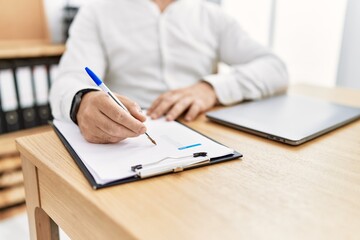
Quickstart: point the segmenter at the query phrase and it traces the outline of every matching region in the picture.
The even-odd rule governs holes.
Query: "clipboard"
[[[122,184],[133,182],[159,176],[165,175],[171,173],[194,169],[199,167],[211,165],[231,160],[240,159],[243,155],[240,153],[235,151],[231,154],[225,156],[219,157],[210,158],[209,161],[205,161],[198,164],[190,164],[189,166],[181,167],[174,168],[173,171],[168,171],[160,172],[156,174],[149,177],[143,178],[136,176],[121,179],[109,182],[105,184],[101,184],[97,183],[93,176],[73,148],[66,139],[63,135],[54,124],[53,121],[48,121],[61,141],[85,177],[94,190],[117,185]],[[178,122],[185,127],[219,144],[224,145],[214,140],[195,130],[190,128],[182,123]]]

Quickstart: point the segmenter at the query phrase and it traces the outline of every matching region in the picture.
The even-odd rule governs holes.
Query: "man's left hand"
[[[189,87],[184,88],[167,92],[161,95],[153,102],[152,106],[148,109],[147,113],[152,119],[156,119],[160,117],[165,116],[168,121],[171,121],[176,119],[182,114],[186,112],[185,119],[187,121],[191,121],[195,119],[199,114],[206,111],[215,106],[217,102],[217,98],[214,90],[212,86],[206,82],[200,82]]]

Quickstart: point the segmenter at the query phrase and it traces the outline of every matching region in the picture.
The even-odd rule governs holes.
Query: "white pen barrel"
[[[102,83],[102,84],[99,85],[99,87],[109,95],[116,103],[126,111],[129,112],[125,105],[114,95],[106,85]]]
[[[108,93],[109,92],[111,92],[109,88],[103,83],[102,82],[99,86],[102,90]]]

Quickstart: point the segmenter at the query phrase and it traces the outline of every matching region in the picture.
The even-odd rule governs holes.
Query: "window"
[[[286,63],[288,67],[290,75],[290,80],[292,83],[305,82],[318,85],[329,86],[335,85],[337,74],[346,6],[347,0],[341,0],[335,1],[319,0],[315,1],[309,0],[298,1],[294,0],[223,0],[223,4],[224,10],[238,19],[245,30],[259,42],[266,45],[273,41],[273,49]],[[271,31],[272,14],[274,14],[275,19],[273,27],[274,31]]]

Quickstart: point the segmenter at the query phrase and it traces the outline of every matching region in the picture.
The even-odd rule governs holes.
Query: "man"
[[[66,51],[60,63],[60,74],[52,85],[50,100],[54,118],[71,120],[78,124],[85,139],[94,143],[114,143],[129,137],[135,137],[147,131],[144,122],[146,117],[141,112],[139,105],[148,109],[147,114],[154,119],[164,116],[171,121],[183,114],[186,120],[191,121],[202,112],[206,111],[218,104],[228,105],[247,99],[255,99],[272,95],[285,90],[287,85],[287,74],[285,66],[277,57],[255,42],[244,33],[235,20],[224,13],[214,4],[200,0],[101,0],[83,7],[72,25]],[[112,91],[117,92],[120,100],[127,106],[131,115],[120,108],[103,92],[97,90],[83,69],[87,66],[91,67],[105,82]],[[216,74],[219,60],[232,66],[232,71],[227,74]]]

